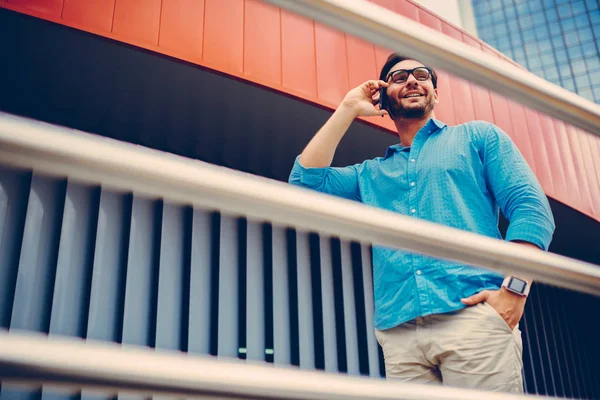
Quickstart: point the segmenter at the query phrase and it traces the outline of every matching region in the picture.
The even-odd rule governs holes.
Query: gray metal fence
[[[187,352],[296,365],[303,369],[315,369],[359,375],[383,376],[382,359],[372,329],[373,295],[369,246],[199,209],[91,186],[26,170],[0,167],[0,327],[34,331]],[[599,345],[590,327],[599,304],[598,298],[544,285],[535,284],[521,326],[524,337],[524,373],[527,392],[560,396],[593,398],[600,396],[596,363]],[[2,388],[0,399],[39,398],[40,392]],[[41,390],[42,398],[73,398]]]

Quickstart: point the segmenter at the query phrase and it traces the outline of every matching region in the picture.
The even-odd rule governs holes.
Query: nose
[[[415,77],[411,74],[410,74],[407,79],[405,83],[405,86],[411,87],[409,86],[415,86],[415,87],[419,85],[419,84]]]

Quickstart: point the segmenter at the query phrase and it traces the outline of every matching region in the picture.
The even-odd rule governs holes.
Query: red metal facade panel
[[[476,118],[474,109],[473,100],[470,83],[469,82],[457,77],[452,77],[450,80],[450,92],[454,102],[454,113],[456,121],[459,124],[474,120]],[[459,41],[463,41],[462,32],[446,23],[442,23],[442,32],[447,35]]]
[[[590,185],[587,174],[587,169],[583,157],[583,153],[577,129],[569,125],[565,125],[567,132],[567,138],[570,144],[571,150],[573,157],[577,179],[577,183],[580,190],[581,197],[580,200],[580,205],[583,211],[589,215],[593,215]]]
[[[334,105],[339,104],[349,89],[345,34],[323,25],[316,23],[315,26],[316,51],[317,79],[318,97],[325,102]]]
[[[116,0],[113,25],[113,33],[119,37],[137,42],[144,42],[154,45],[158,44],[160,18],[161,10],[161,0]]]
[[[244,72],[249,76],[277,85],[281,85],[281,22],[280,9],[258,0],[245,0],[244,39]]]
[[[346,42],[348,65],[349,86],[352,88],[357,86],[368,80],[375,79],[378,77],[379,73],[374,56],[375,54],[375,49],[372,44],[360,39],[347,35],[346,38]]]
[[[455,97],[451,90],[451,83],[452,79],[448,73],[437,69],[438,81],[439,104],[436,107],[435,113],[437,118],[450,125],[454,125],[458,123],[454,109],[454,103]],[[420,23],[433,29],[439,32],[442,32],[442,24],[440,20],[422,9],[418,9],[418,17]]]
[[[532,146],[532,152],[536,162],[538,179],[547,194],[553,196],[555,192],[551,171],[551,163],[548,158],[548,152],[546,142],[548,140],[542,132],[541,124],[539,114],[531,109],[525,108],[525,112],[530,141]]]
[[[529,135],[527,123],[527,118],[525,114],[525,110],[523,106],[513,101],[509,100],[508,103],[511,123],[512,125],[513,139],[533,171],[533,172],[537,174],[537,167],[528,135]]]
[[[316,58],[315,43],[315,25],[313,21],[286,11],[282,9],[281,14],[282,40],[282,79],[283,87],[290,89],[296,93],[303,94],[313,99],[317,98]]]
[[[204,14],[205,0],[163,0],[160,21],[160,28],[159,47],[170,50],[182,55],[190,59],[200,61],[202,58],[202,52],[204,25]]]
[[[64,4],[63,8],[62,17],[65,21],[72,23],[91,27],[106,32],[111,32],[112,28],[115,0],[98,0],[91,2],[84,2],[80,0],[64,0]]]
[[[587,179],[590,185],[591,199],[592,211],[594,216],[599,216],[600,208],[600,181],[599,181],[593,157],[591,138],[589,134],[579,129],[577,130],[581,146],[583,155],[583,159],[586,170]]]
[[[289,93],[328,107],[336,107],[349,89],[368,79],[376,79],[390,51],[336,31],[307,19],[255,0],[96,0],[87,2],[76,0],[0,0],[0,6],[81,29],[180,58]],[[474,119],[486,120],[495,123],[511,136],[536,174],[548,194],[593,217],[600,220],[600,140],[563,123],[526,108],[495,93],[442,71],[438,71],[440,103],[436,106],[436,117],[451,125]],[[513,63],[494,49],[445,22],[409,0],[369,0],[375,3],[495,56],[504,61]],[[393,131],[395,126],[390,119],[370,118],[368,122]]]
[[[564,121],[552,120],[554,125],[557,143],[563,157],[563,163],[562,168],[565,176],[567,189],[566,195],[570,199],[569,204],[578,204],[580,209],[581,190],[578,180],[578,174],[575,168],[574,156],[567,135],[568,135]]]
[[[44,14],[50,16],[57,17],[61,17],[62,13],[63,5],[63,0],[7,0],[6,2],[11,5],[14,5],[19,7],[23,7],[24,10],[29,10],[38,13]]]
[[[205,0],[205,13],[203,59],[207,63],[211,66],[219,69],[224,72],[239,75],[243,73],[244,19],[244,0]]]
[[[557,140],[553,122],[549,116],[540,113],[540,130],[546,144],[547,157],[549,161],[549,170],[554,189],[553,193],[556,198],[564,202],[568,202],[566,185],[563,165],[565,164],[563,157],[563,151],[559,146]]]
[[[475,118],[479,120],[483,120],[491,122],[495,122],[495,119],[491,102],[491,98],[488,90],[470,82],[472,92],[475,115]],[[478,41],[463,33],[462,38],[463,42],[481,51],[482,47]]]

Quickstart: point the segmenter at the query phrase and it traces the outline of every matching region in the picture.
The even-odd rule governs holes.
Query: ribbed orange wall
[[[0,7],[28,14],[165,54],[251,81],[334,109],[349,89],[368,79],[377,78],[379,70],[390,52],[384,49],[256,0],[96,0],[92,2],[77,0],[0,0]],[[600,140],[576,128],[527,108],[478,86],[440,71],[439,85],[441,100],[435,116],[449,124],[457,124],[474,119],[486,120],[497,124],[511,136],[538,177],[548,195],[600,221]],[[371,0],[382,6],[493,55],[507,62],[512,62],[492,48],[408,0]],[[393,131],[390,119],[375,118],[368,122]]]

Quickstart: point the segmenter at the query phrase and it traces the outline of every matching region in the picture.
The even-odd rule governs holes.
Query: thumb
[[[467,305],[473,305],[478,304],[487,300],[489,296],[489,292],[488,290],[484,290],[484,291],[478,293],[467,298],[465,298],[461,299],[462,302]]]
[[[385,110],[379,110],[376,115],[384,117],[383,116],[389,115],[387,114],[389,113]]]

